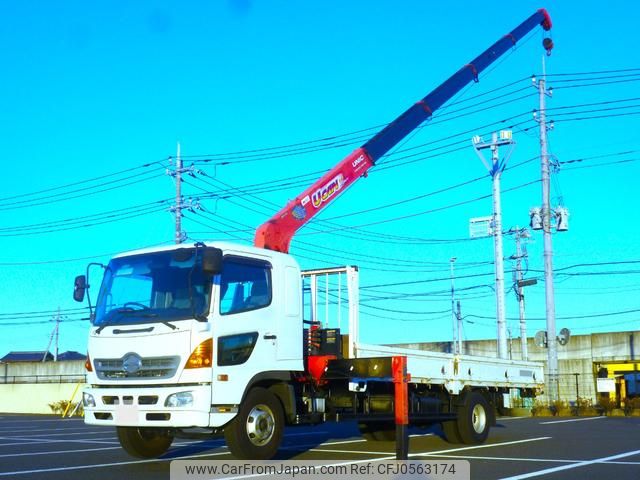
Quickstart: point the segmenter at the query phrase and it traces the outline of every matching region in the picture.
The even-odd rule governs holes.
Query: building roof
[[[41,362],[45,355],[45,351],[16,351],[14,352],[10,352],[0,359],[0,362],[8,363],[23,362]],[[86,360],[86,355],[73,351],[67,351],[58,355],[58,361],[82,360]],[[46,361],[53,361],[54,357],[52,353],[46,351]]]
[[[42,360],[46,352],[46,360],[53,360],[53,356],[51,353],[43,351],[24,351],[22,352],[19,351],[15,352],[10,352],[2,358],[0,360],[2,362],[8,363],[13,362],[31,362],[42,361]]]
[[[58,361],[82,360],[86,360],[87,356],[86,355],[79,352],[73,351],[67,351],[58,355]]]

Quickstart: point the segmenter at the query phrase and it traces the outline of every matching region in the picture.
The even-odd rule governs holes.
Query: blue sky
[[[183,226],[192,239],[253,239],[252,230],[325,171],[375,133],[374,129],[342,139],[308,144],[310,152],[293,155],[287,147],[259,157],[217,156],[224,153],[284,146],[364,130],[390,121],[540,7],[548,8],[553,20],[554,53],[545,62],[554,95],[548,102],[549,116],[557,122],[550,136],[551,152],[561,164],[553,180],[552,201],[570,208],[570,231],[554,235],[557,325],[577,333],[639,329],[640,256],[635,178],[640,174],[639,104],[636,24],[640,8],[635,2],[617,2],[603,9],[601,2],[459,2],[455,8],[433,1],[276,2],[243,0],[178,4],[171,2],[22,2],[3,5],[0,52],[5,71],[0,80],[2,149],[5,173],[0,202],[0,355],[11,350],[44,350],[53,327],[50,313],[60,307],[65,317],[60,334],[60,349],[84,351],[87,326],[71,297],[73,277],[83,272],[88,260],[107,262],[109,254],[173,240],[173,218],[167,211],[175,185],[164,172],[179,140],[184,155],[205,173],[184,186],[186,196],[202,196],[235,186],[253,194],[217,199],[201,198],[207,213],[187,214]],[[450,335],[449,259],[454,256],[466,338],[495,337],[491,239],[468,241],[468,219],[491,214],[490,197],[490,177],[449,189],[487,174],[472,148],[469,137],[512,125],[517,145],[503,178],[503,227],[527,226],[529,208],[541,203],[537,129],[530,113],[538,104],[529,76],[543,72],[540,28],[454,100],[460,103],[444,110],[320,215],[317,224],[295,236],[291,251],[305,268],[358,263],[361,272],[363,339],[372,342],[448,340]],[[530,335],[544,327],[544,287],[542,281],[526,290]],[[542,276],[542,238],[536,231],[529,245],[528,277]],[[507,292],[507,318],[519,315],[513,291]],[[513,238],[504,237],[505,257],[515,252]],[[506,262],[507,289],[511,289],[511,262]],[[518,335],[517,321],[509,320],[514,336]],[[330,227],[320,221],[335,218]],[[402,300],[379,300],[402,295]]]

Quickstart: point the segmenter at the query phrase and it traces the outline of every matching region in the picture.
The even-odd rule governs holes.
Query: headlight
[[[165,407],[185,407],[193,405],[193,396],[191,392],[180,392],[168,396],[165,402]]]
[[[85,392],[83,392],[83,406],[86,407],[95,407],[96,405],[94,397],[90,394]]]

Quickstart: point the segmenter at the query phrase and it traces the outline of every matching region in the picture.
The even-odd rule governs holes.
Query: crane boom
[[[366,174],[375,162],[401,141],[465,86],[473,81],[477,82],[479,74],[513,46],[538,24],[548,31],[552,25],[551,19],[546,9],[540,9],[469,63],[465,65],[425,97],[417,102],[363,145],[355,150],[342,160],[313,184],[257,229],[254,241],[255,246],[286,253],[289,249],[290,242],[295,232],[327,205],[334,200],[358,179]],[[544,39],[543,44],[548,53],[554,45],[550,39]]]

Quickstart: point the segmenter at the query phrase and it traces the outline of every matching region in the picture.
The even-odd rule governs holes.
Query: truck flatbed
[[[495,358],[464,355],[457,355],[446,353],[378,345],[362,344],[355,344],[356,358],[407,356],[407,370],[411,377],[410,382],[437,385],[444,385],[448,392],[455,395],[459,394],[466,386],[485,388],[501,387],[508,388],[542,388],[544,384],[544,378],[543,369],[540,363]]]

